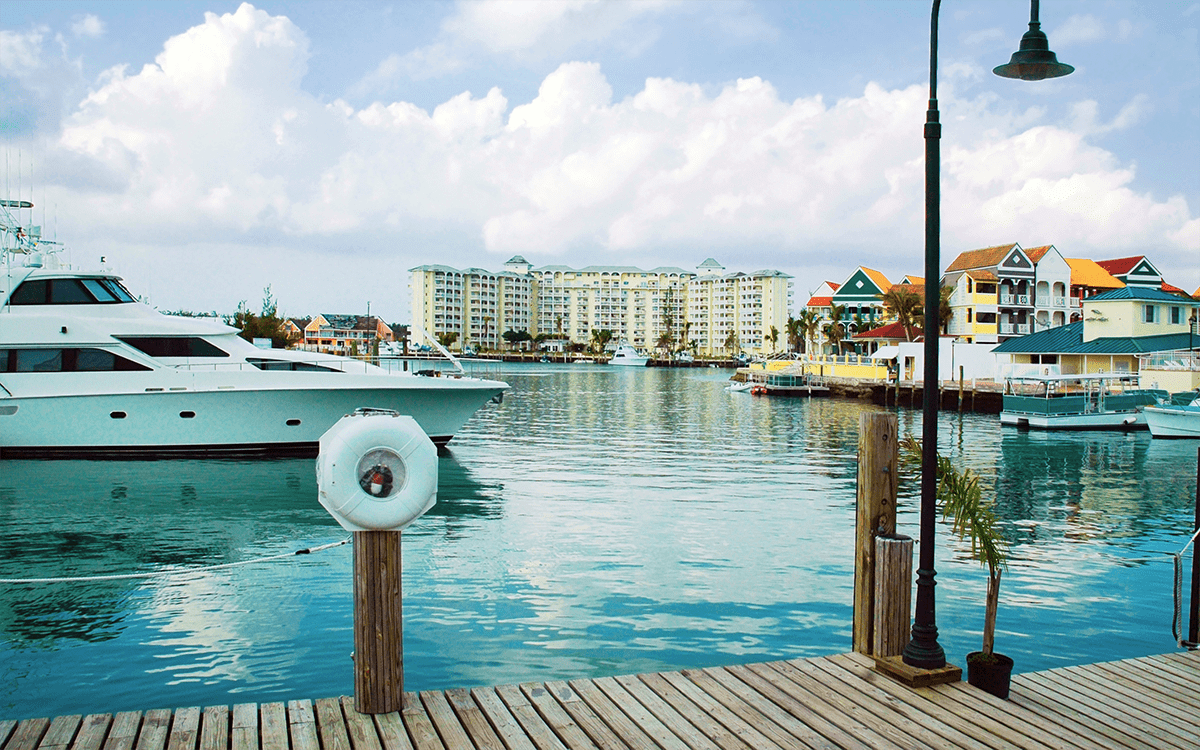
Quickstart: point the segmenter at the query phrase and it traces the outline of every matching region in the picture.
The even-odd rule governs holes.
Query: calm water
[[[850,649],[857,425],[863,404],[838,400],[774,400],[724,392],[728,372],[512,364],[501,373],[514,386],[501,405],[483,409],[441,457],[439,504],[404,534],[406,688],[423,689],[619,674],[842,652]],[[0,462],[0,578],[161,571],[169,574],[149,580],[0,586],[0,718],[334,696],[352,693],[351,547],[198,574],[188,568],[246,560],[336,541],[346,536],[317,502],[313,461]],[[995,416],[942,414],[941,449],[984,477],[1015,546],[1002,591],[996,648],[1014,657],[1019,671],[1171,651],[1172,579],[1170,555],[1186,542],[1194,515],[1196,441],[1154,441],[1146,434],[1040,434],[1000,428]],[[936,619],[948,658],[959,665],[981,639],[985,574],[940,527]],[[909,476],[902,490],[901,531],[917,535],[917,479]],[[919,413],[900,410],[901,429],[919,434]]]

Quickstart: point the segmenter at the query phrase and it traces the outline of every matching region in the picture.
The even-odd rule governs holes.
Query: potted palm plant
[[[1006,566],[1007,544],[999,528],[991,504],[983,502],[978,476],[969,469],[957,470],[948,458],[938,454],[937,459],[937,497],[944,519],[950,519],[953,531],[963,539],[970,539],[972,558],[987,566],[988,577],[982,650],[967,654],[968,683],[1002,699],[1008,696],[1013,662],[1011,658],[993,651],[1001,575]],[[907,463],[920,465],[922,455],[920,442],[910,435],[903,442],[903,452]]]

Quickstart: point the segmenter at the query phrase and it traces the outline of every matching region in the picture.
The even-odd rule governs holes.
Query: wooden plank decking
[[[275,703],[141,711],[0,722],[0,750],[455,750],[474,748],[541,750],[632,748],[692,750],[794,748],[924,748],[980,750],[1019,748],[1191,750],[1200,746],[1200,653],[1179,653],[1025,674],[1014,678],[1010,701],[1001,701],[962,682],[912,690],[874,671],[869,659],[856,654],[666,673],[408,694],[403,712],[370,716],[357,713],[350,697]]]

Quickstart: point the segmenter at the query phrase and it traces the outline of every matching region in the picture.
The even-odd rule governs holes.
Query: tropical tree
[[[436,335],[437,340],[443,347],[448,349],[450,347],[459,339],[459,333],[455,331],[441,333]]]
[[[962,538],[970,541],[972,557],[988,567],[988,583],[981,654],[984,661],[994,661],[994,642],[1001,574],[1006,565],[1007,542],[999,528],[992,504],[983,501],[978,477],[969,468],[958,471],[949,459],[939,454],[937,458],[937,499],[944,519],[950,519],[953,531]],[[923,460],[922,443],[909,434],[901,443],[901,454],[906,465],[920,467]]]
[[[246,301],[242,300],[233,316],[225,316],[225,322],[232,327],[240,329],[239,335],[246,340],[252,341],[256,338],[271,338],[273,348],[287,348],[297,343],[300,337],[294,333],[290,334],[284,329],[285,320],[278,315],[278,306],[269,285],[263,289],[264,296],[262,301],[261,314],[257,315],[249,310]]]
[[[771,342],[773,354],[775,352],[780,333],[776,326],[772,325],[769,332],[766,336],[766,339]]]
[[[846,333],[846,325],[843,319],[845,314],[845,306],[834,303],[830,305],[831,321],[824,326],[823,331],[826,337],[826,341],[830,344],[833,349],[835,354],[839,355],[842,353],[843,343]]]
[[[802,351],[801,331],[800,320],[790,315],[785,326],[787,347],[789,352],[797,352]]]
[[[613,331],[606,329],[592,329],[591,334],[592,342],[591,346],[593,351],[598,354],[602,353],[607,345],[612,339],[614,335]]]
[[[815,310],[806,309],[800,313],[798,320],[798,326],[801,334],[802,352],[807,352],[807,344],[815,341],[820,327],[821,317]]]
[[[913,329],[915,321],[923,314],[923,301],[920,295],[905,285],[898,284],[891,287],[887,292],[880,296],[887,311],[903,328],[906,341],[913,341]]]
[[[724,340],[723,345],[725,350],[733,354],[740,353],[740,340],[736,331],[731,330]]]
[[[656,341],[656,348],[663,351],[665,355],[669,356],[671,347],[674,342],[674,338],[669,329],[661,334]]]
[[[482,349],[486,345],[491,322],[494,319],[490,316],[484,315],[486,316],[482,316],[482,333],[480,341],[480,348]]]

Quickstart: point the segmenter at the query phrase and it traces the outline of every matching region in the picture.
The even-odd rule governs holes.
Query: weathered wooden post
[[[860,415],[858,454],[853,633],[853,650],[867,655],[872,654],[875,623],[876,535],[890,535],[895,532],[898,458],[898,421],[895,413],[869,412]]]
[[[354,673],[356,711],[367,714],[388,713],[402,709],[403,694],[401,530],[426,512],[436,502],[438,467],[436,447],[413,418],[389,410],[359,409],[340,420],[321,437],[316,469],[320,502],[343,528],[353,533]]]
[[[354,583],[353,592],[354,614],[354,689],[356,710],[364,714],[387,713],[402,709],[403,681],[403,661],[401,531],[357,531],[353,533]]]
[[[911,537],[893,534],[875,536],[875,549],[874,625],[871,655],[878,657],[897,656],[901,654],[908,643],[911,633],[911,604],[913,573],[912,569],[913,541]]]
[[[959,371],[959,383],[958,406],[958,411],[961,413],[963,409],[964,383],[964,367],[960,364]]]

